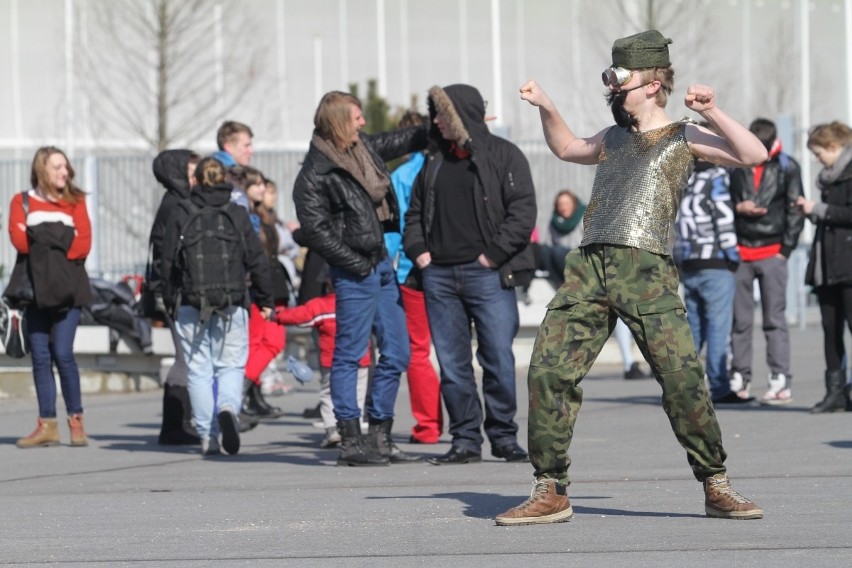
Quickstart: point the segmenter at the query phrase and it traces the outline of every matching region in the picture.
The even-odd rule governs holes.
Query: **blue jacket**
[[[404,284],[414,264],[405,254],[402,243],[402,232],[404,228],[404,217],[410,203],[413,184],[425,161],[425,153],[419,152],[411,155],[407,162],[399,166],[390,176],[396,195],[400,217],[400,232],[384,233],[385,243],[390,258],[397,261],[397,279],[400,284]]]

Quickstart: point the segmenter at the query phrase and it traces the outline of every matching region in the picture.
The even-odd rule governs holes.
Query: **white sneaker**
[[[790,381],[786,375],[782,373],[773,374],[768,375],[768,389],[761,400],[761,404],[772,405],[784,405],[792,402],[792,395],[790,385]]]
[[[743,375],[739,372],[735,371],[731,373],[729,381],[730,390],[735,393],[742,399],[749,399],[750,384],[750,380],[745,379]]]

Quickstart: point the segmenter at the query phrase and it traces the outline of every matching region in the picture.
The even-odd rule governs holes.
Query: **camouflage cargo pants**
[[[599,354],[619,317],[627,324],[663,391],[662,404],[678,441],[686,451],[689,463],[698,481],[725,470],[720,429],[704,383],[704,372],[697,355],[682,303],[677,293],[678,276],[671,258],[628,247],[593,244],[573,251],[566,256],[565,281],[550,303],[536,340],[528,376],[529,400],[529,454],[537,477],[549,477],[568,484],[569,450],[576,419],[582,403],[583,391],[579,384]]]

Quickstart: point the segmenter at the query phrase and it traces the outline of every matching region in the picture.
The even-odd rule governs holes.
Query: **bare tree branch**
[[[214,56],[207,49],[215,34],[214,7],[218,4],[227,16],[222,23],[229,45],[245,46],[240,40],[251,28],[238,4],[229,0],[95,0],[88,4],[93,15],[92,29],[88,30],[90,47],[80,55],[83,77],[80,83],[91,98],[98,101],[99,126],[112,132],[130,133],[151,145],[153,150],[161,150],[176,139],[198,131],[209,131],[211,121],[217,120],[217,109],[229,110],[243,99],[257,79],[253,69],[264,55],[258,46],[248,56],[227,50],[220,64],[229,79],[229,87],[218,93],[208,86],[216,83]]]

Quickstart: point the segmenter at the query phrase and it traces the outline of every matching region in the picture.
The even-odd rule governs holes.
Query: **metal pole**
[[[411,89],[409,51],[408,8],[408,0],[400,0],[400,48],[401,70],[401,81],[402,94],[405,100],[406,108],[409,106],[411,98]]]
[[[213,10],[214,26],[215,81],[216,105],[218,123],[224,121],[224,102],[223,98],[224,88],[224,65],[223,61],[224,57],[223,20],[221,2],[217,0]]]
[[[377,10],[377,42],[378,54],[377,52],[378,74],[377,81],[378,93],[382,98],[387,98],[387,70],[386,37],[385,6],[384,0],[376,0]]]
[[[286,30],[285,0],[277,0],[276,7],[277,70],[278,74],[277,82],[278,88],[279,106],[281,129],[281,142],[286,143],[289,139],[290,134],[289,117],[289,105],[287,99]]]
[[[502,75],[502,52],[501,29],[500,0],[491,0],[492,55],[493,95],[494,104],[493,113],[496,117],[494,124],[495,128],[504,126],[502,88],[503,84]]]
[[[15,137],[20,142],[16,146],[15,155],[16,159],[20,159],[21,155],[20,141],[21,141],[23,134],[21,102],[20,60],[18,25],[18,0],[11,0],[10,7],[10,38],[11,80],[12,109],[14,120],[14,129]]]
[[[467,16],[467,0],[459,0],[459,53],[460,77],[462,83],[469,83],[469,78],[468,70],[469,64],[468,59]]]
[[[845,0],[845,37],[846,59],[846,82],[847,124],[852,124],[852,0]]]
[[[64,27],[65,35],[65,98],[64,102],[65,120],[65,151],[70,159],[74,154],[74,134],[73,130],[74,116],[74,92],[75,88],[74,79],[73,7],[73,0],[65,0],[65,23]]]
[[[315,99],[318,103],[323,95],[322,66],[323,48],[321,35],[314,35],[314,80]]]
[[[800,0],[799,4],[800,12],[800,67],[801,78],[800,82],[801,94],[801,101],[799,131],[799,149],[802,181],[805,196],[809,200],[812,193],[811,188],[811,165],[812,161],[807,145],[807,132],[811,122],[810,107],[810,65],[809,0]],[[802,284],[799,296],[799,328],[803,330],[806,326],[806,309],[807,295],[806,288]],[[807,222],[803,231],[806,242],[813,242],[813,226]]]
[[[98,165],[96,157],[90,155],[86,157],[84,164],[86,197],[86,203],[91,225],[92,243],[90,252],[85,262],[87,272],[94,275],[101,276],[100,253],[101,238],[99,223],[100,216],[99,211]]]
[[[349,85],[348,46],[347,19],[348,21],[347,0],[339,0],[339,7],[338,29],[339,41],[340,77],[342,89],[349,90]]]

